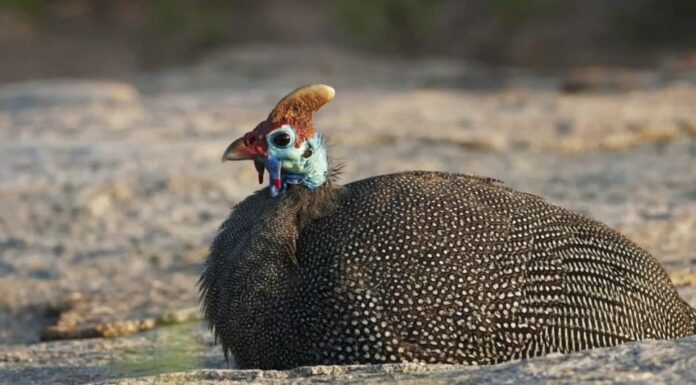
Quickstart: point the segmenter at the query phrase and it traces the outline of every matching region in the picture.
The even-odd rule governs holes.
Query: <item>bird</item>
[[[696,334],[696,310],[679,297],[668,275],[654,256],[605,224],[555,205],[535,195],[511,189],[496,179],[459,173],[428,171],[407,171],[371,177],[342,185],[337,183],[337,170],[328,156],[326,142],[311,121],[315,112],[335,97],[335,90],[328,85],[313,84],[297,88],[280,101],[265,120],[226,148],[222,161],[253,160],[261,184],[267,171],[269,184],[235,205],[213,240],[199,283],[202,312],[228,361],[231,357],[239,368],[286,369],[301,366],[395,363],[410,362],[479,365],[615,345],[643,339],[670,339]]]

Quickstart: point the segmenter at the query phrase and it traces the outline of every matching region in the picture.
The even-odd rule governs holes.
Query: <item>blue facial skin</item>
[[[312,190],[326,182],[328,167],[328,160],[324,141],[320,134],[316,134],[311,138],[302,143],[299,148],[295,148],[296,135],[294,129],[288,125],[284,125],[267,136],[268,144],[268,155],[264,160],[265,169],[270,173],[269,190],[272,197],[279,196],[285,192],[288,184],[300,184]],[[283,146],[279,146],[274,142],[277,135],[288,134],[291,140]]]

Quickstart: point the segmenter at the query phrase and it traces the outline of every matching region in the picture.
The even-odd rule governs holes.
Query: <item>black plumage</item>
[[[567,352],[649,338],[668,339],[696,333],[696,311],[678,296],[665,271],[653,256],[606,225],[548,203],[536,196],[512,190],[489,178],[434,172],[407,172],[375,177],[340,186],[328,183],[313,191],[301,186],[290,186],[285,194],[272,198],[264,188],[237,205],[214,241],[200,284],[204,314],[226,354],[231,352],[241,368],[286,368],[303,365],[402,362],[489,364],[553,352]]]

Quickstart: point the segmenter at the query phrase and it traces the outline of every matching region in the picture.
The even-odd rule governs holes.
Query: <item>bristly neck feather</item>
[[[329,166],[325,140],[318,132],[314,137],[310,139],[307,143],[313,154],[309,157],[305,167],[305,173],[306,177],[303,184],[310,189],[314,189],[322,185],[327,181]]]

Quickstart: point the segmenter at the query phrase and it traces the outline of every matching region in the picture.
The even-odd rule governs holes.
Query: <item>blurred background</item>
[[[696,23],[696,2],[689,0],[295,0],[0,0],[0,379],[0,383],[81,383],[227,365],[199,317],[196,286],[210,243],[230,208],[258,187],[252,164],[219,162],[225,146],[264,119],[280,97],[302,84],[319,81],[336,87],[337,98],[314,117],[317,128],[329,137],[332,158],[345,165],[342,183],[377,174],[416,169],[442,170],[489,176],[605,222],[629,236],[663,263],[683,297],[696,306]]]
[[[211,52],[221,48],[250,43],[269,42],[280,44],[320,44],[407,57],[437,55],[469,59],[492,65],[505,65],[552,69],[593,64],[607,64],[643,67],[659,64],[671,55],[679,54],[694,48],[696,4],[688,0],[567,0],[376,0],[372,1],[270,0],[131,0],[111,1],[89,0],[1,0],[0,5],[0,48],[3,53],[0,70],[0,81],[5,82],[27,79],[62,76],[109,76],[131,71],[148,70],[200,61]],[[81,60],[64,60],[77,57]]]

